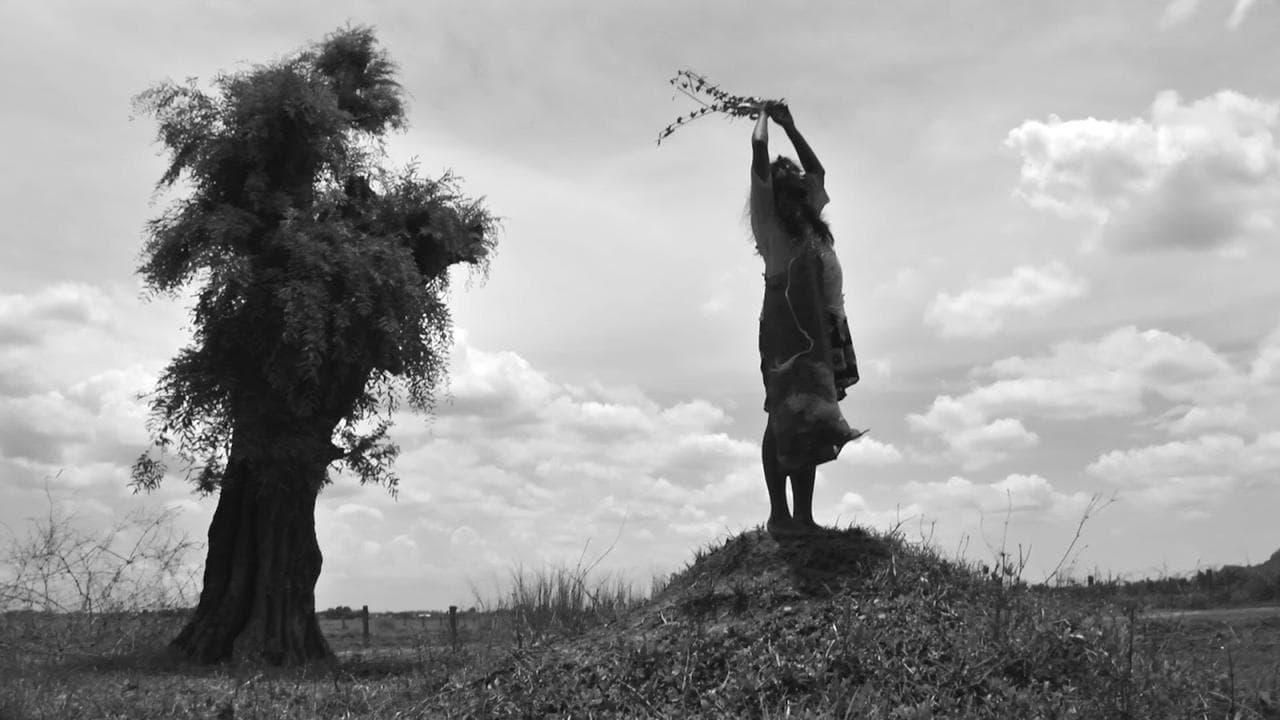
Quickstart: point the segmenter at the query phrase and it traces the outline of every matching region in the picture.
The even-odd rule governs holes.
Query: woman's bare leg
[[[767,528],[770,532],[785,531],[792,528],[793,522],[787,505],[786,492],[787,476],[783,473],[778,461],[776,449],[776,441],[770,427],[766,425],[762,441],[762,465],[770,501],[770,512]]]
[[[812,505],[815,482],[816,468],[812,466],[790,474],[794,508],[793,519],[797,525],[807,528],[816,528],[817,526],[813,518]]]

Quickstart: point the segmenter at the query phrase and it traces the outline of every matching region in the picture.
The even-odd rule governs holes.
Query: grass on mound
[[[855,528],[778,541],[762,531],[746,532],[699,556],[650,602],[614,624],[539,650],[517,653],[509,665],[442,694],[430,711],[447,717],[609,717],[1092,718],[1249,717],[1250,710],[1217,669],[1194,658],[1169,657],[1135,642],[1133,615],[1120,610],[1087,606],[1000,583],[893,537],[876,536]]]

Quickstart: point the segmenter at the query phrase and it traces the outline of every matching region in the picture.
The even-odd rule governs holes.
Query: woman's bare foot
[[[802,528],[791,517],[770,517],[766,525],[766,529],[769,534],[775,536],[792,536],[804,533]]]
[[[821,532],[824,529],[811,518],[796,518],[792,521],[795,528],[802,534],[812,534]]]

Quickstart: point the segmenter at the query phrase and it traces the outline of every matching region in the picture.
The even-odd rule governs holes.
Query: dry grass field
[[[182,621],[179,614],[129,614],[92,618],[9,613],[0,626],[0,718],[283,718],[536,717],[1159,718],[1280,718],[1280,609],[1162,612],[1123,602],[1001,582],[894,537],[877,536],[851,529],[782,542],[754,530],[703,551],[651,599],[599,592],[569,571],[533,575],[489,613],[463,614],[456,645],[438,616],[373,615],[367,646],[358,619],[326,619],[323,625],[339,659],[299,670],[252,666],[197,667],[173,661],[163,646]]]

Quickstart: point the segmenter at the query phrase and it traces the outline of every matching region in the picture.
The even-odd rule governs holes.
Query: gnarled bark
[[[322,558],[315,531],[314,509],[332,447],[327,433],[318,429],[287,428],[264,434],[264,423],[239,423],[211,525],[203,588],[195,614],[170,645],[191,659],[205,663],[249,659],[290,666],[333,656],[322,634],[315,615],[314,589],[321,570]]]

